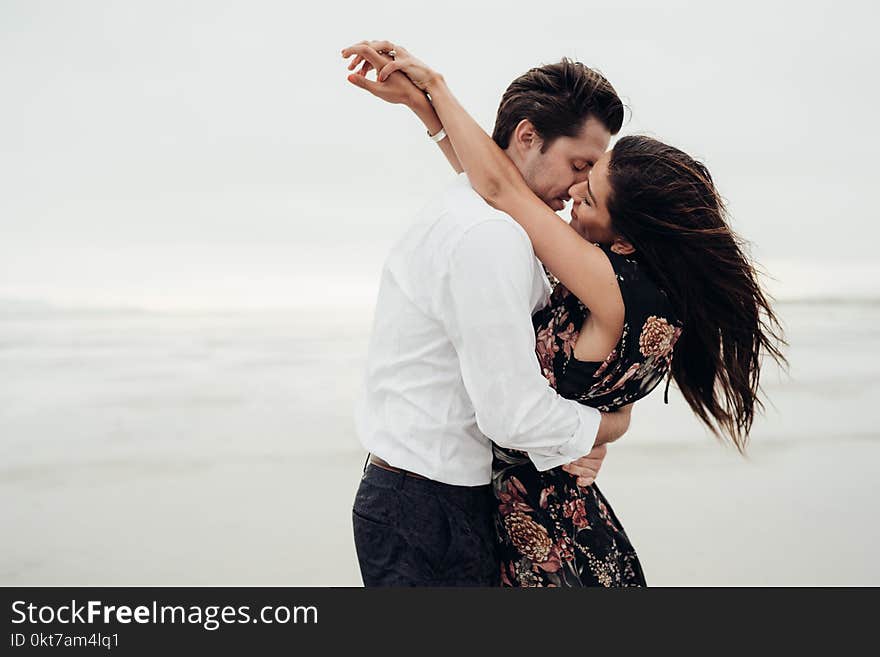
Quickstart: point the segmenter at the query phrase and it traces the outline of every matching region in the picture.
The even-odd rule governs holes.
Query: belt
[[[406,476],[409,476],[414,478],[427,480],[428,478],[418,474],[392,466],[377,456],[371,454],[369,458],[369,463],[383,469]]]

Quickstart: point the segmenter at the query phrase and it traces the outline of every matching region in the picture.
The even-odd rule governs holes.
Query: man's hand
[[[383,82],[370,80],[366,75],[373,70],[379,71],[384,67],[392,62],[392,58],[382,52],[382,48],[387,42],[373,41],[364,41],[342,50],[342,57],[352,59],[348,66],[348,70],[353,70],[360,65],[360,69],[346,78],[354,85],[369,92],[376,97],[393,104],[402,104],[412,108],[420,104],[425,105],[430,104],[424,93],[414,85],[404,73],[400,72],[391,73]]]
[[[589,486],[594,482],[603,462],[607,452],[607,446],[603,444],[593,448],[589,454],[568,464],[562,466],[562,470],[577,477],[577,486]]]
[[[617,440],[624,434],[629,427],[633,403],[622,407],[618,411],[610,413],[603,412],[599,431],[593,448],[589,454],[563,466],[562,469],[576,477],[578,486],[588,486],[593,483],[603,462],[607,452],[607,443]]]

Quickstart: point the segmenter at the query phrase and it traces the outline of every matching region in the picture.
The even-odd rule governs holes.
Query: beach
[[[326,309],[226,313],[67,309],[26,305],[0,306],[0,493],[0,518],[6,539],[0,547],[0,585],[219,585],[360,586],[349,513],[366,456],[355,436],[352,415],[369,340],[370,312]],[[880,437],[874,412],[879,388],[872,356],[880,345],[880,304],[865,302],[785,303],[778,306],[789,333],[791,369],[786,375],[769,366],[763,383],[770,403],[755,423],[748,459],[719,444],[693,417],[673,386],[665,406],[661,389],[635,406],[630,433],[611,447],[597,483],[614,507],[641,559],[650,586],[785,586],[880,585],[878,513],[875,479],[880,460]]]

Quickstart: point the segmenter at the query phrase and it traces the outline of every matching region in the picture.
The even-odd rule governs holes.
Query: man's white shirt
[[[590,452],[602,417],[598,411],[558,396],[540,371],[535,352],[535,334],[530,316],[548,302],[550,286],[524,229],[505,213],[494,210],[472,189],[465,174],[461,174],[449,188],[423,210],[414,225],[392,249],[383,269],[368,355],[364,387],[355,412],[359,439],[366,449],[395,466],[447,484],[473,486],[490,483],[492,456],[490,440],[502,446],[525,451],[539,470],[547,470],[572,461]]]

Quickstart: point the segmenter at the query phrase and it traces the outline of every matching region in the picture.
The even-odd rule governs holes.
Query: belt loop
[[[367,473],[366,472],[369,462],[371,455],[372,454],[368,452],[366,458],[363,468],[363,473]]]

